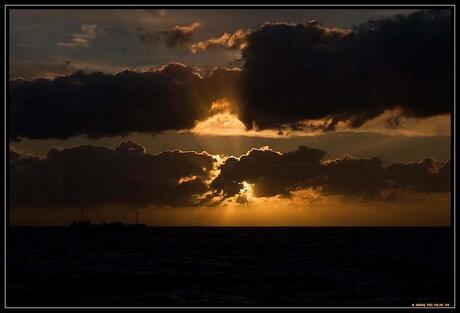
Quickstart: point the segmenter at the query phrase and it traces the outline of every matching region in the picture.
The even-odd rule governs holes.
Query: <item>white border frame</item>
[[[168,4],[164,4],[59,4],[4,4],[4,77],[5,81],[4,88],[4,135],[5,149],[4,168],[5,172],[4,179],[4,190],[5,194],[4,201],[4,308],[7,309],[214,309],[218,308],[225,309],[277,309],[281,308],[286,309],[456,309],[456,192],[455,194],[456,186],[456,116],[456,4]],[[453,83],[454,87],[453,102],[453,115],[451,118],[451,134],[453,141],[453,146],[451,151],[453,155],[453,185],[451,189],[453,193],[453,201],[451,208],[453,221],[454,245],[453,249],[454,253],[454,291],[453,305],[446,307],[414,307],[410,306],[404,307],[246,307],[242,306],[230,307],[221,306],[213,307],[121,307],[8,307],[6,304],[6,252],[7,222],[7,213],[8,209],[6,199],[6,194],[7,190],[6,185],[7,147],[8,139],[6,135],[7,130],[6,125],[7,120],[6,116],[7,98],[7,79],[9,76],[6,66],[7,62],[6,54],[7,42],[7,9],[17,7],[51,7],[66,7],[64,6],[75,7],[166,7],[182,8],[186,9],[192,7],[264,7],[260,9],[283,7],[301,7],[305,8],[312,7],[374,7],[402,7],[406,8],[415,7],[446,7],[453,8],[454,46],[454,64]]]

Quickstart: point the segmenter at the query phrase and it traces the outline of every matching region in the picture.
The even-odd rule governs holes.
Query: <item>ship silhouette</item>
[[[76,229],[118,229],[123,228],[128,229],[126,228],[133,229],[141,229],[146,227],[146,225],[144,224],[127,224],[120,222],[112,222],[108,223],[104,222],[98,223],[100,224],[94,223],[94,224],[89,221],[85,220],[86,221],[79,221],[73,220],[71,224],[69,224],[69,227]]]
[[[146,229],[146,224],[138,223],[139,214],[137,211],[136,214],[135,224],[126,224],[118,221],[109,223],[105,222],[101,222],[98,224],[94,224],[89,220],[85,218],[84,211],[85,207],[83,204],[81,207],[81,216],[79,221],[73,220],[69,227],[73,229],[88,230],[109,230],[132,229]]]

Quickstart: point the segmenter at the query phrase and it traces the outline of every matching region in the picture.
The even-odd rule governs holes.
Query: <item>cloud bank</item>
[[[359,26],[351,31],[324,27],[315,21],[302,24],[270,23],[256,29],[222,37],[197,45],[206,49],[215,46],[234,47],[242,45],[242,70],[216,69],[203,77],[193,68],[177,64],[170,64],[157,70],[141,73],[130,71],[115,74],[89,73],[79,72],[49,80],[10,80],[9,103],[10,138],[66,138],[79,135],[94,137],[120,135],[131,132],[157,133],[166,130],[193,129],[195,122],[209,118],[212,102],[224,98],[231,102],[238,117],[248,129],[291,129],[334,130],[340,121],[355,129],[386,111],[394,111],[405,117],[423,118],[450,113],[452,104],[452,65],[451,14],[449,10],[423,10],[409,15],[373,20]],[[200,25],[196,23],[188,26],[177,26],[163,35],[169,47],[184,43]],[[398,116],[389,122],[390,127],[397,127]]]
[[[17,80],[10,81],[9,134],[10,138],[26,137],[33,139],[56,138],[62,139],[83,134],[93,138],[126,134],[130,132],[144,132],[153,133],[170,130],[192,129],[196,121],[207,118],[213,101],[229,94],[225,86],[235,82],[239,72],[225,69],[218,69],[202,77],[191,68],[178,63],[173,63],[156,70],[145,72],[124,71],[114,74],[76,72],[67,76],[61,76],[51,80],[42,79],[33,81]]]
[[[107,203],[126,203],[138,206],[150,204],[162,206],[194,206],[199,204],[200,200],[195,198],[207,190],[206,180],[208,179],[215,160],[211,155],[204,153],[173,151],[164,152],[153,156],[145,153],[145,148],[133,142],[124,142],[115,150],[102,147],[84,146],[63,150],[54,149],[50,150],[46,159],[22,157],[16,152],[10,150],[10,203],[12,207],[20,206],[45,207],[74,207],[82,205],[97,205]]]
[[[364,159],[358,159],[348,156],[333,160],[322,160],[326,152],[312,148],[301,146],[295,151],[283,154],[267,149],[253,149],[239,158],[230,157],[220,168],[220,175],[212,182],[211,186],[222,193],[226,197],[236,196],[243,188],[243,181],[253,185],[255,197],[290,196],[293,191],[311,188],[319,190],[324,195],[340,195],[353,196],[365,199],[385,197],[386,193],[381,192],[397,189],[412,188],[420,192],[450,192],[450,162],[437,162],[428,158],[418,163],[405,164],[397,163],[384,168],[380,159],[376,158]]]
[[[381,114],[386,110],[401,108],[403,116],[426,117],[450,112],[452,104],[452,41],[451,18],[449,10],[416,11],[412,15],[373,20],[359,26],[351,32],[325,28],[315,22],[300,24],[267,24],[247,36],[247,45],[242,52],[244,79],[240,114],[240,118],[249,129],[255,127],[259,129],[278,128],[288,125],[292,128],[304,127],[301,121],[325,119],[325,123],[316,127],[331,131],[341,121],[347,122],[350,127],[358,127],[368,120]]]
[[[147,154],[144,147],[129,140],[113,150],[104,147],[84,146],[61,150],[53,148],[44,159],[23,155],[10,149],[9,159],[10,181],[10,207],[77,207],[83,204],[98,205],[117,203],[138,206],[178,207],[215,206],[223,202],[234,201],[245,204],[244,192],[252,189],[252,197],[293,197],[297,191],[313,190],[323,196],[337,195],[365,200],[392,200],[399,191],[414,191],[422,193],[441,193],[450,191],[450,181],[451,163],[425,159],[419,162],[406,164],[396,163],[385,168],[378,158],[356,159],[349,156],[333,160],[324,159],[326,152],[317,149],[301,146],[295,151],[283,154],[267,148],[252,149],[239,158],[229,157],[225,159],[202,152],[167,151],[154,155]]]

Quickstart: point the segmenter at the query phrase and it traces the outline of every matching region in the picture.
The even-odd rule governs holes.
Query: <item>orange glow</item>
[[[213,113],[224,112],[230,112],[232,107],[231,108],[231,104],[227,101],[223,99],[217,101],[215,101],[212,103],[210,111]]]
[[[238,117],[235,109],[232,104],[224,99],[213,102],[210,109],[211,116],[205,120],[196,122],[195,127],[189,131],[195,135],[230,136],[243,136],[252,137],[275,138],[283,138],[293,136],[310,136],[321,133],[320,131],[312,132],[311,131],[307,132],[296,131],[296,132],[281,133],[277,130],[263,130],[259,131],[253,130],[248,130],[244,124]]]
[[[198,176],[194,175],[189,176],[183,177],[178,180],[178,184],[180,184],[192,181],[198,178]]]
[[[306,190],[296,191],[291,198],[276,197],[264,198],[251,197],[250,187],[246,186],[246,194],[251,200],[244,204],[236,202],[235,199],[213,206],[168,208],[151,206],[136,210],[141,214],[145,223],[149,225],[172,226],[450,226],[450,193],[435,193],[431,194],[415,193],[409,193],[402,195],[398,201],[360,201],[350,197],[338,196],[322,196],[318,191]],[[63,210],[59,208],[43,208],[43,214],[34,214],[35,208],[16,208],[10,212],[13,225],[62,225],[79,216],[79,208],[70,208]],[[97,223],[103,220],[107,222],[114,221],[132,221],[135,209],[124,205],[108,204],[99,207],[95,207],[87,213],[90,220]]]
[[[333,119],[329,118],[314,120],[306,120],[301,123],[306,127],[302,130],[289,130],[283,129],[282,132],[275,130],[263,130],[257,131],[253,129],[248,130],[243,123],[239,119],[231,103],[225,100],[220,100],[213,103],[210,110],[211,116],[206,120],[196,122],[195,127],[189,131],[195,135],[206,136],[243,136],[252,137],[275,138],[304,137],[317,136],[325,133],[319,128],[327,124]],[[401,115],[401,111],[396,109],[387,111],[376,117],[366,122],[360,128],[350,128],[349,123],[344,121],[338,123],[335,132],[370,132],[388,135],[394,135],[411,137],[424,136],[429,136],[450,135],[451,131],[450,126],[450,114],[436,116],[425,118],[416,118],[398,117],[399,125],[389,126],[388,121],[396,117]]]
[[[240,191],[240,196],[243,196],[247,202],[250,202],[252,200],[253,196],[253,184],[249,184],[248,182],[244,181],[241,183],[243,184],[243,188]]]

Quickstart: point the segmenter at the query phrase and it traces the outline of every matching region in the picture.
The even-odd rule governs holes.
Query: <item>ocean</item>
[[[256,306],[321,307],[378,306],[453,305],[453,229],[448,227],[435,228],[319,227],[149,227],[145,229],[81,230],[64,227],[11,227],[7,240],[7,306],[36,307],[42,306],[91,307],[107,306],[114,307],[122,306],[137,307],[180,306],[247,307]]]

